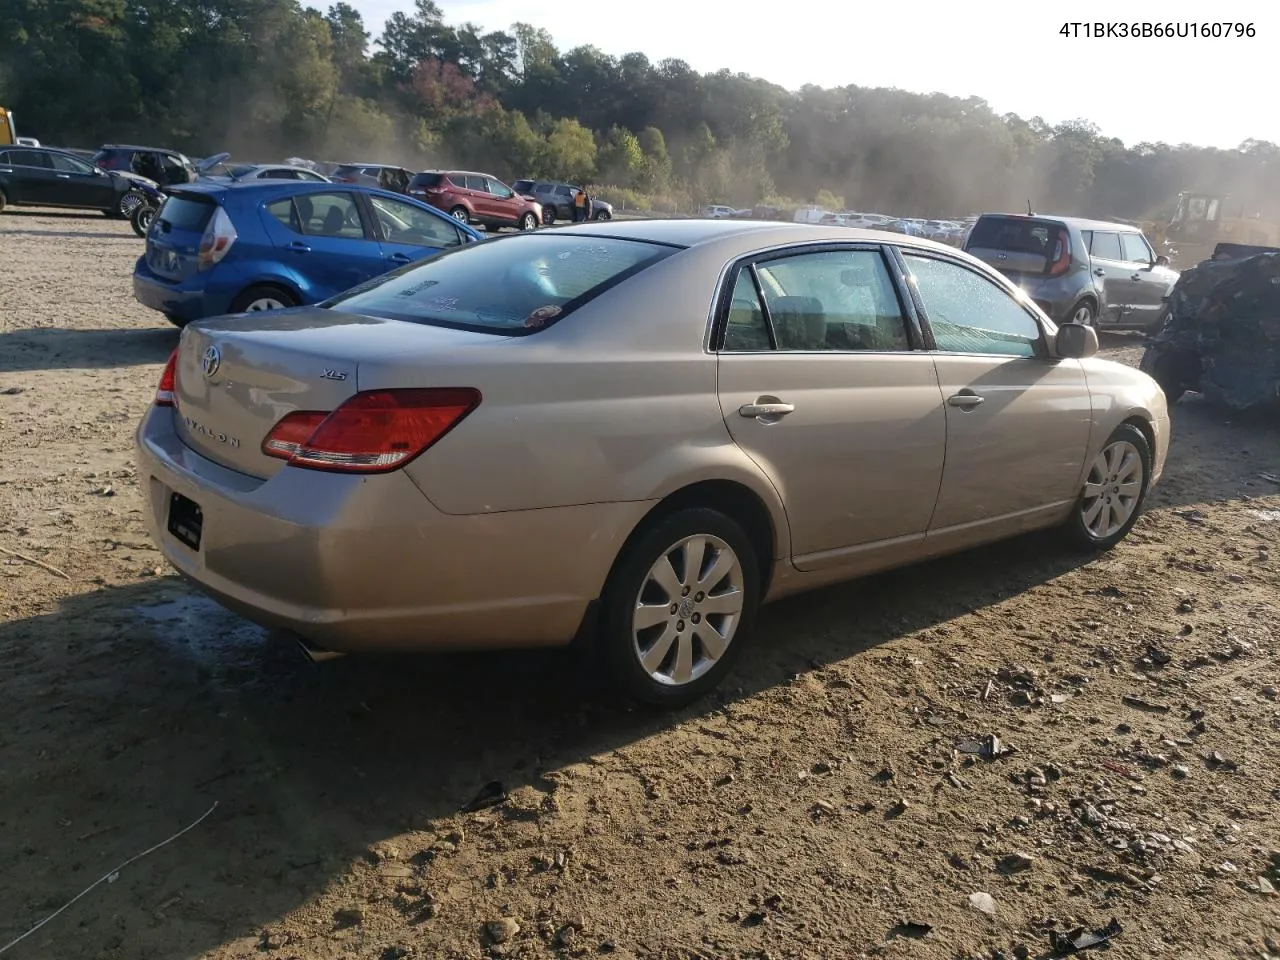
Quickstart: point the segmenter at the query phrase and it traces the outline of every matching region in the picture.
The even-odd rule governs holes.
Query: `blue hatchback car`
[[[204,317],[316,303],[396,268],[444,250],[484,239],[483,234],[426,204],[395,193],[351,185],[303,181],[259,180],[240,183],[199,182],[172,189],[147,232],[145,253],[135,264],[133,287],[136,300],[181,326]]]

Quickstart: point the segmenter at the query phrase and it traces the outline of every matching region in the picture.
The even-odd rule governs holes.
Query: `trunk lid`
[[[165,280],[178,283],[196,274],[199,269],[199,247],[206,228],[219,207],[217,199],[210,194],[190,192],[174,192],[168,196],[147,233],[145,249],[146,264],[155,275]]]
[[[286,461],[263,454],[260,444],[281,417],[298,410],[331,411],[358,391],[357,370],[361,358],[464,345],[469,342],[493,343],[497,338],[491,335],[355,315],[313,307],[270,311],[203,321],[183,329],[177,365],[175,424],[182,440],[188,446],[218,464],[262,480],[284,468]],[[429,386],[433,384],[416,383],[405,386]]]
[[[965,244],[965,251],[1010,277],[1046,275],[1053,263],[1059,242],[1066,242],[1061,225],[1029,216],[982,216],[974,226]]]

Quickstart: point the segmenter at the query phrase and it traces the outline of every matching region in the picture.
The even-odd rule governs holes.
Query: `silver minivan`
[[[1057,322],[1078,322],[1109,329],[1157,330],[1163,320],[1168,297],[1180,274],[1169,267],[1169,258],[1157,254],[1140,229],[1128,224],[1041,215],[985,214],[977,219],[966,240],[964,250],[995,268],[1023,288],[1034,301]]]

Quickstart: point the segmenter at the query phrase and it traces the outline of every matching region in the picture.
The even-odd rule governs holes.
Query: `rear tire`
[[[118,218],[129,220],[139,205],[147,204],[147,198],[138,190],[128,190],[119,197],[115,212]]]
[[[278,309],[284,309],[298,305],[297,298],[282,288],[265,284],[252,286],[241,292],[231,304],[229,312],[234,313],[255,312]]]
[[[1153,457],[1150,445],[1144,433],[1133,424],[1126,423],[1119,426],[1108,439],[1091,465],[1083,488],[1064,527],[1064,532],[1073,544],[1085,550],[1102,551],[1110,549],[1127,535],[1140,516],[1150,484]]]
[[[695,701],[722,681],[747,644],[760,598],[761,576],[758,556],[749,537],[737,523],[715,510],[693,507],[662,517],[631,540],[617,560],[602,595],[599,642],[603,663],[613,683],[636,702],[671,709]],[[699,568],[685,570],[686,557]]]
[[[1093,301],[1087,298],[1079,301],[1072,307],[1069,316],[1069,321],[1089,326],[1097,327],[1097,308]]]
[[[549,206],[543,208],[543,221],[544,225],[552,225],[556,220],[556,211],[554,206]]]
[[[594,217],[595,221],[610,221],[612,218],[611,212],[605,210],[601,210],[596,213]]]
[[[8,202],[7,197],[3,190],[0,190],[0,213],[3,213],[6,207]]]

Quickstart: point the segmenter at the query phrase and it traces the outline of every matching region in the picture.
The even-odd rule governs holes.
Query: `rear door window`
[[[1090,247],[1091,257],[1109,260],[1122,261],[1124,257],[1118,233],[1094,231]]]
[[[17,166],[41,169],[52,169],[53,165],[49,154],[45,151],[29,149],[9,151],[10,163]]]
[[[484,193],[488,192],[487,182],[485,177],[468,175],[465,179],[466,188],[470,190]]]
[[[354,196],[348,192],[304,194],[278,200],[266,205],[266,209],[275,219],[296,233],[312,236],[353,239],[366,239],[366,234]]]

